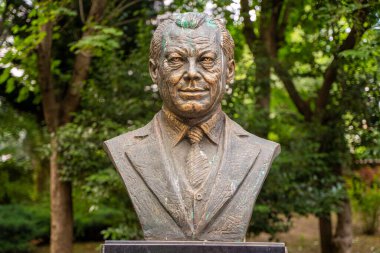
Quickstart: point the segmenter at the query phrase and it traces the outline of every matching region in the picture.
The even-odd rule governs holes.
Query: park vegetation
[[[281,143],[282,153],[275,162],[256,204],[249,229],[249,234],[269,233],[274,239],[277,232],[285,232],[291,227],[293,215],[315,215],[319,221],[321,253],[349,253],[352,245],[352,209],[363,216],[364,223],[363,232],[373,234],[379,229],[380,209],[380,171],[373,168],[380,160],[380,4],[373,0],[291,0],[174,0],[170,1],[150,0],[97,0],[87,1],[59,0],[5,0],[0,2],[0,252],[29,252],[32,244],[51,243],[51,252],[72,253],[72,241],[112,239],[141,239],[142,235],[137,218],[120,179],[102,148],[102,141],[145,125],[160,108],[161,104],[156,84],[152,84],[148,70],[148,53],[152,32],[161,18],[171,12],[199,11],[223,18],[235,41],[236,79],[228,89],[222,104],[228,115],[252,133]],[[331,221],[334,214],[337,218],[336,225]]]

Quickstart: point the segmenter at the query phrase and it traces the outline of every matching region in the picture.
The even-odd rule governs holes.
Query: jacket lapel
[[[233,126],[234,123],[226,116],[225,134],[224,139],[224,150],[219,171],[208,202],[206,205],[205,211],[197,227],[196,234],[199,235],[213,219],[226,203],[236,192],[252,167],[255,160],[260,152],[260,148],[259,145],[253,144],[244,139],[248,137],[248,133],[240,127]]]
[[[162,137],[158,125],[158,120],[156,116],[149,131],[136,135],[135,138],[140,140],[125,151],[127,157],[135,169],[140,175],[148,187],[154,194],[176,223],[187,236],[191,236],[193,228],[186,211],[184,203],[181,194],[178,176],[174,171],[169,160],[166,156],[162,143]]]

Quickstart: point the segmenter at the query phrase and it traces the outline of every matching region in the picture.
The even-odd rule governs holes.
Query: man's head
[[[160,94],[163,100],[165,107],[181,118],[202,118],[213,113],[218,108],[225,91],[225,85],[233,80],[235,67],[234,58],[234,41],[222,22],[212,18],[202,13],[185,13],[183,14],[176,14],[161,23],[154,33],[150,48],[150,62],[149,67],[151,76],[154,82],[158,85]]]

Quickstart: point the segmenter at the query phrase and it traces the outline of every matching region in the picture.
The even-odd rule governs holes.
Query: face
[[[228,62],[221,48],[221,38],[220,33],[216,26],[209,26],[205,24],[195,29],[187,29],[181,28],[174,24],[170,24],[163,36],[162,42],[161,55],[158,64],[151,60],[150,64],[152,79],[157,82],[165,107],[180,117],[185,118],[198,118],[210,115],[218,108],[225,91],[226,80],[233,78],[234,66],[234,61]]]

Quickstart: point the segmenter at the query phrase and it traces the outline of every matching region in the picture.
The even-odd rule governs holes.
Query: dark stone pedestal
[[[246,242],[247,243],[239,242],[198,242],[192,241],[106,241],[102,248],[102,253],[175,253],[286,253],[287,251],[284,243],[268,243]]]

